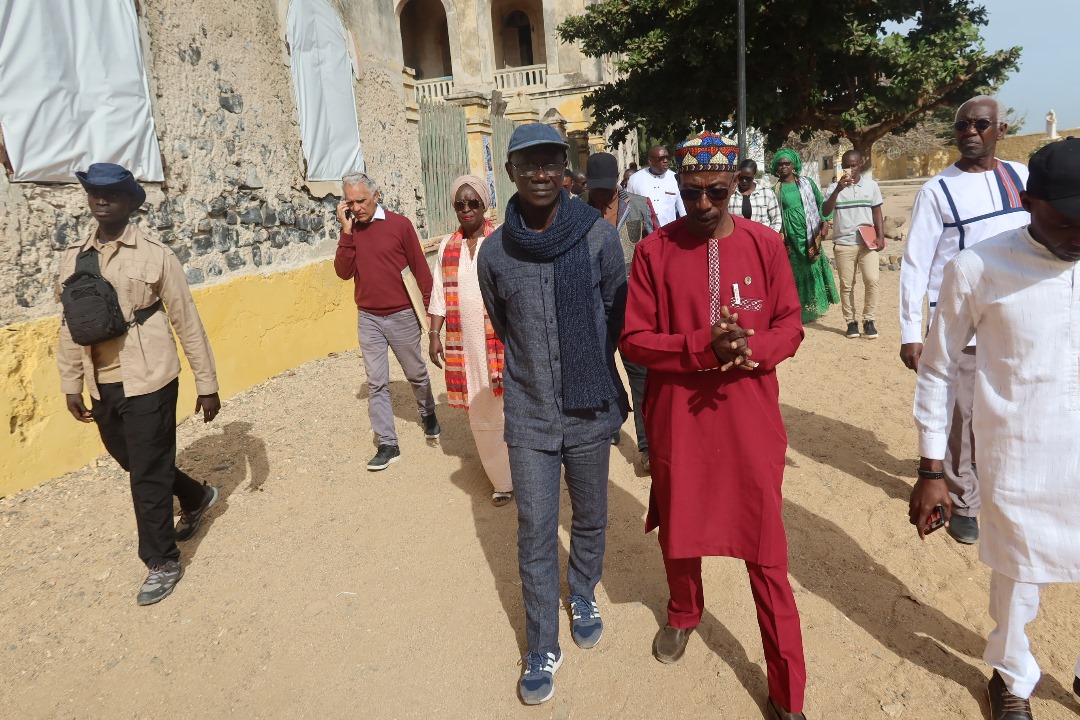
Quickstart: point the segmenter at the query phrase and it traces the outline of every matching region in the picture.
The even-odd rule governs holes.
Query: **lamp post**
[[[737,63],[737,116],[738,138],[740,160],[745,159],[747,154],[746,88],[746,53],[745,20],[745,0],[738,0],[737,21],[738,52]]]

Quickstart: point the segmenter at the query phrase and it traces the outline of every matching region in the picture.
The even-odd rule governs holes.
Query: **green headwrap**
[[[780,160],[784,159],[791,160],[795,175],[801,174],[802,165],[802,161],[800,157],[794,150],[787,148],[783,148],[775,153],[771,166],[771,174],[777,177],[777,167]]]

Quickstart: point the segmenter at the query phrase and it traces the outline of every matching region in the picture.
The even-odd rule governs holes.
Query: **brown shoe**
[[[1008,690],[1003,679],[995,669],[988,685],[988,692],[991,720],[1034,720],[1029,701],[1011,694]]]
[[[806,720],[806,716],[802,713],[793,713],[788,711],[783,708],[774,700],[770,697],[768,701],[768,707],[770,715],[770,720]]]
[[[681,659],[685,651],[690,636],[695,628],[679,629],[667,625],[659,631],[654,638],[653,649],[654,657],[662,663],[674,663]]]

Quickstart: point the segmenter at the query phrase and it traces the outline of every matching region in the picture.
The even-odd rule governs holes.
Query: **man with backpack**
[[[129,473],[139,538],[139,555],[150,571],[137,596],[138,605],[154,604],[169,595],[183,574],[176,541],[190,538],[218,496],[218,489],[197,482],[176,467],[176,409],[180,366],[169,324],[183,347],[196,381],[196,412],[202,410],[205,423],[214,419],[220,408],[214,358],[188,286],[182,265],[173,252],[129,223],[129,216],[144,203],[146,195],[129,171],[116,164],[99,163],[76,175],[87,193],[93,223],[83,242],[66,249],[60,261],[62,315],[57,358],[68,411],[80,422],[95,423],[109,454]],[[173,495],[180,499],[180,523],[173,524]],[[88,411],[82,394],[84,383],[93,401]]]

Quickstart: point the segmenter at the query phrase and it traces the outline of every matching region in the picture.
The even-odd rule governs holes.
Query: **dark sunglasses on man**
[[[480,209],[483,205],[482,201],[476,198],[465,201],[455,201],[452,205],[457,212],[461,212],[465,211],[466,207],[474,211]]]
[[[719,202],[727,199],[729,195],[729,190],[727,187],[715,186],[711,186],[704,188],[680,188],[680,195],[685,203],[693,203],[697,202],[703,193],[713,202]]]
[[[524,177],[534,177],[538,171],[542,170],[547,177],[556,177],[561,178],[565,172],[566,166],[566,162],[560,162],[550,163],[540,166],[530,163],[518,164],[511,162],[510,164]]]
[[[970,126],[974,125],[975,129],[980,133],[984,132],[996,123],[986,118],[981,118],[973,121],[967,120],[959,120],[955,122],[954,127],[955,131],[959,133],[966,132]]]

